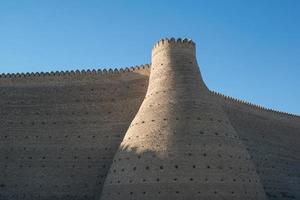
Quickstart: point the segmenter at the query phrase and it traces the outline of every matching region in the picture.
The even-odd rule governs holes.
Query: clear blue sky
[[[0,0],[0,73],[64,70],[131,66],[150,62],[150,54],[153,44],[162,37],[190,37],[197,43],[197,55],[203,77],[210,89],[241,99],[282,111],[300,114],[300,0],[253,0],[249,1],[233,0],[193,0],[178,1],[174,0],[142,0],[99,1],[87,0],[50,0]]]

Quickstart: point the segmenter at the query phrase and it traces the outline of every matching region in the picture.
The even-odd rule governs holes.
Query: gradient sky
[[[203,1],[199,0],[171,1],[153,0],[149,1],[143,0],[96,1],[90,0],[35,0],[0,0],[0,73],[48,71],[80,69],[107,68],[111,67],[116,68],[150,63],[150,55],[153,44],[162,37],[186,37],[191,38],[197,43],[197,56],[203,77],[209,88],[227,95],[278,110],[294,113],[300,115],[300,0],[253,0],[249,1],[231,0],[215,0]]]

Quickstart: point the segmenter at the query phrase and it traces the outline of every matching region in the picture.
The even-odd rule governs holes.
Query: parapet
[[[237,103],[243,105],[249,106],[252,110],[257,109],[255,110],[263,111],[271,113],[282,116],[283,117],[296,118],[300,119],[300,116],[292,113],[281,111],[273,109],[272,109],[259,105],[243,100],[228,96],[215,91],[210,91],[212,94],[223,98],[223,99],[228,101],[230,102]]]
[[[191,39],[183,38],[185,39],[177,38],[179,39],[171,38],[166,38],[159,40],[154,46],[152,50],[152,57],[156,55],[157,53],[163,49],[176,49],[178,48],[183,49],[190,49],[193,54],[195,54],[196,45],[195,44]]]
[[[142,65],[123,68],[119,68],[97,69],[78,70],[62,71],[41,72],[13,73],[9,73],[5,74],[5,73],[0,74],[0,79],[6,78],[13,79],[22,78],[26,78],[43,77],[58,76],[87,75],[111,75],[123,73],[128,72],[132,72],[145,69],[150,69],[151,65],[152,64],[144,64]]]

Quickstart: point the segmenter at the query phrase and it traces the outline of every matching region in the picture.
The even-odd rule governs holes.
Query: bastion
[[[151,64],[147,64],[123,69],[92,70],[53,72],[5,74],[0,74],[0,171],[0,200],[173,200],[236,200],[283,200],[300,199],[300,116],[270,109],[230,97],[208,89],[202,78],[196,58],[196,45],[192,40],[167,38],[156,43],[152,50]]]

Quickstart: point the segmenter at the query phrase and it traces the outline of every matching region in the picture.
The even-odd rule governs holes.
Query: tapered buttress
[[[152,51],[152,63],[148,89],[144,100],[139,110],[131,124],[115,156],[106,179],[102,193],[101,200],[124,200],[128,199],[147,200],[164,200],[225,199],[231,200],[236,199],[243,200],[252,199],[258,200],[266,198],[255,168],[247,151],[227,117],[218,99],[210,93],[203,81],[197,63],[195,53],[195,45],[192,40],[161,39],[154,47]]]

